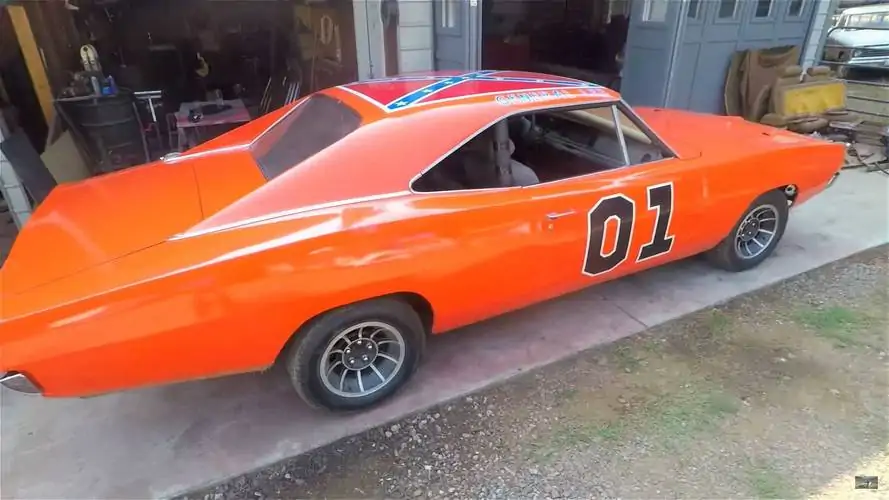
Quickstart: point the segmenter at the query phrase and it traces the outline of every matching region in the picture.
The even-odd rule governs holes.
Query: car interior
[[[425,192],[484,189],[534,185],[629,166],[624,159],[611,105],[580,109],[546,111],[516,116],[504,120],[479,134],[414,182],[414,191]],[[629,158],[629,165],[636,165],[667,158],[671,155],[618,109],[618,116]]]

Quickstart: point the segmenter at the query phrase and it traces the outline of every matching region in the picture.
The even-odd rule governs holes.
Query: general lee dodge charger
[[[361,409],[387,398],[407,381],[421,360],[427,337],[598,283],[701,253],[725,271],[742,271],[758,265],[775,249],[787,224],[790,207],[805,202],[831,184],[842,166],[844,146],[732,118],[661,109],[630,108],[611,90],[575,79],[512,71],[416,74],[325,89],[180,155],[151,164],[56,188],[36,210],[17,238],[0,276],[0,367],[5,387],[52,397],[86,396],[138,387],[261,370],[283,362],[297,392],[311,405],[337,410]]]

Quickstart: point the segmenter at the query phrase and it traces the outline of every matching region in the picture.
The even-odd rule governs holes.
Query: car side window
[[[580,108],[547,110],[510,117],[482,132],[417,179],[411,187],[417,192],[430,192],[487,189],[533,185],[651,162],[671,157],[671,153],[644,128],[638,120],[630,116],[618,105],[610,103]],[[497,127],[506,127],[500,130],[500,137],[508,137],[502,147],[509,153],[498,155]]]
[[[668,158],[673,155],[617,105],[609,104],[569,110],[549,110],[511,118],[510,137],[515,144],[513,159],[527,166],[535,172],[541,182],[548,182],[631,166]]]
[[[673,157],[673,154],[648,131],[644,129],[638,118],[634,118],[627,114],[625,110],[618,106],[616,113],[620,124],[620,128],[627,146],[629,165],[634,165],[641,164]]]
[[[514,183],[512,178],[507,178],[503,169],[498,166],[496,152],[494,126],[478,134],[424,173],[412,183],[412,190],[419,192],[432,192],[489,189],[513,187]]]

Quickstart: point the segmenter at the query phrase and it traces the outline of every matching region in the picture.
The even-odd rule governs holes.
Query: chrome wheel
[[[329,342],[319,363],[319,373],[321,381],[326,389],[337,396],[353,398],[367,396],[387,386],[401,370],[405,357],[405,341],[400,331],[392,325],[381,322],[363,322],[347,328]]]
[[[779,213],[776,207],[772,205],[761,205],[750,212],[741,223],[735,235],[735,253],[742,259],[752,259],[761,255],[773,242],[779,226]]]

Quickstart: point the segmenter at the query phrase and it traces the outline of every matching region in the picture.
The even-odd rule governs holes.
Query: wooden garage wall
[[[39,109],[30,109],[24,102],[13,103],[21,113],[29,113],[27,119],[20,115],[20,119],[38,150],[42,149],[47,127],[51,127],[55,117],[53,98],[68,82],[71,69],[77,69],[77,54],[80,44],[79,38],[70,13],[60,1],[19,1],[2,8],[3,19],[0,28],[0,44],[3,60],[9,62],[21,53],[37,103],[30,103],[35,107],[39,102]],[[33,113],[40,115],[44,120],[35,120]],[[31,126],[25,125],[26,120]]]
[[[0,67],[16,56],[18,49],[18,45],[13,28],[10,15],[6,8],[0,7]]]
[[[19,1],[12,3],[19,11],[25,11],[37,50],[25,54],[29,65],[36,64],[43,68],[49,89],[37,89],[42,102],[55,96],[69,83],[73,73],[81,70],[79,52],[81,46],[87,42],[77,30],[72,13],[65,8],[64,2],[57,0],[47,0]],[[135,38],[144,38],[149,30],[158,36],[171,35],[183,35],[188,29],[175,21],[182,18],[183,11],[193,12],[202,10],[210,13],[209,18],[227,18],[234,15],[246,20],[255,20],[268,12],[267,6],[277,3],[283,7],[282,3],[274,0],[210,0],[206,3],[186,0],[157,0],[139,7],[139,23],[145,26],[145,30],[133,30],[129,35]],[[339,63],[333,67],[328,66],[316,76],[316,84],[321,87],[357,79],[357,63],[354,19],[351,7],[348,3],[336,0],[318,1],[311,2],[314,10],[327,10],[333,13],[342,49]],[[291,4],[295,7],[306,0],[294,0]],[[217,9],[212,8],[213,3],[227,8]]]
[[[18,49],[18,45],[8,11],[4,8],[0,6],[0,68],[4,67],[17,57]],[[10,101],[3,83],[0,79],[0,102],[5,101]]]
[[[64,8],[64,2],[52,1],[34,1],[19,3],[27,15],[27,19],[36,44],[36,54],[32,53],[23,45],[22,49],[29,67],[38,63],[44,70],[48,79],[50,98],[54,97],[69,81],[71,72],[79,69],[78,63],[79,59],[78,52],[82,43],[75,27],[71,12]],[[37,88],[37,93],[42,102],[45,97],[45,89]]]

